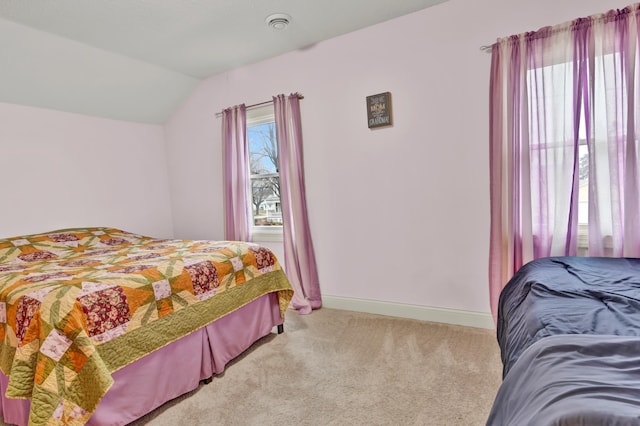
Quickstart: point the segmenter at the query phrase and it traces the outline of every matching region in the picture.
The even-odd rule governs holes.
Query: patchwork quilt
[[[78,228],[0,240],[0,370],[10,378],[7,397],[31,400],[30,424],[85,424],[113,382],[111,373],[241,307],[267,293],[277,292],[282,316],[294,294],[273,252],[252,243],[154,239],[111,228]]]

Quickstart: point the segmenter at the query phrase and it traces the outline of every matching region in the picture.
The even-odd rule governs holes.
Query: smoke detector
[[[286,29],[291,21],[291,17],[287,14],[281,13],[277,13],[268,16],[265,20],[268,26],[274,30],[281,31]]]

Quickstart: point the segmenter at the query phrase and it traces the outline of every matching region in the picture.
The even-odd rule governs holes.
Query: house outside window
[[[282,213],[280,203],[280,180],[278,168],[278,152],[273,105],[267,105],[262,107],[247,110],[247,137],[249,148],[249,166],[250,188],[249,195],[252,216],[251,220],[253,241],[282,241]]]

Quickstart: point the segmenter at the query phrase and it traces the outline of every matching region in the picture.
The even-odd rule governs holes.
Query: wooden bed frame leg
[[[284,326],[283,324],[279,324],[277,327],[277,334],[282,334],[284,331]]]

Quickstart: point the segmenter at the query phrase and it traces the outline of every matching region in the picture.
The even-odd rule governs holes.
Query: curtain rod
[[[551,26],[543,27],[537,30],[523,33],[515,35],[518,37],[529,35],[535,37],[539,35],[543,29],[543,36],[546,36],[548,30],[552,34],[563,31],[570,31],[575,28],[579,28],[586,25],[591,25],[595,22],[601,22],[608,23],[617,20],[620,16],[632,13],[640,6],[634,4],[621,9],[612,9],[605,13],[594,14],[583,18],[579,18],[559,24]],[[489,53],[491,53],[494,44],[480,46],[480,50]],[[515,36],[505,37],[508,38]]]
[[[486,53],[491,53],[493,45],[493,44],[489,45],[484,45],[480,46],[480,50]]]
[[[269,104],[273,104],[273,100],[269,100],[267,101],[261,102],[245,106],[246,110],[250,109]],[[296,93],[298,99],[304,99],[303,95],[299,93]],[[217,117],[221,117],[223,113],[223,111],[219,112],[218,112],[214,115]]]

